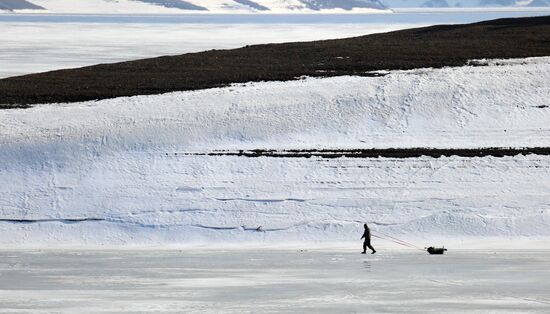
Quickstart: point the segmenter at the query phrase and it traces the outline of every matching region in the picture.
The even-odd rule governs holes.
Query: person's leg
[[[369,240],[367,244],[367,242],[364,243],[368,245],[367,246],[372,252],[372,254],[376,253],[376,251],[372,246]],[[363,250],[366,251],[366,248]]]
[[[363,250],[362,254],[366,254],[367,243],[368,242],[364,241],[363,246]]]

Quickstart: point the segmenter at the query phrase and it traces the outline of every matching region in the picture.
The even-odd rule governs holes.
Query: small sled
[[[435,247],[432,246],[432,247],[427,248],[427,252],[432,255],[443,255],[445,251],[447,251],[448,250],[443,247],[439,248]]]

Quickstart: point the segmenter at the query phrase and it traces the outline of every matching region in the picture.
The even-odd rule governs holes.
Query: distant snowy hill
[[[385,0],[381,1],[388,7],[393,8],[416,8],[420,7],[439,8],[449,8],[453,7],[462,8],[474,8],[497,7],[546,7],[550,6],[550,0]]]
[[[0,0],[0,12],[70,13],[96,14],[169,13],[343,13],[347,12],[354,13],[365,13],[388,12],[393,8],[450,8],[454,7],[461,8],[514,7],[550,7],[550,0],[81,0],[77,1],[65,0]]]
[[[9,11],[18,10],[44,10],[44,8],[36,5],[28,1],[24,0],[0,0],[0,10],[5,10]]]
[[[25,10],[38,10],[38,12],[65,13],[177,13],[185,12],[190,13],[252,13],[256,12],[269,13],[313,13],[320,12],[325,13],[336,12],[366,12],[370,13],[383,12],[388,12],[388,8],[379,0],[81,0],[77,1],[65,0],[0,0],[0,10],[16,11]]]

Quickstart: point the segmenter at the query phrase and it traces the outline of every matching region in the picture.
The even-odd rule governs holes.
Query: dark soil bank
[[[295,43],[258,45],[230,50],[218,50],[88,67],[15,77],[0,80],[0,108],[23,107],[30,104],[57,102],[73,102],[135,95],[156,94],[167,92],[202,89],[252,81],[291,80],[305,75],[310,76],[365,75],[370,71],[430,67],[457,66],[466,64],[468,60],[480,58],[504,58],[550,56],[550,17],[542,17],[504,19],[464,25],[445,25],[399,31],[345,39]]]
[[[417,158],[423,156],[427,156],[435,158],[454,156],[465,157],[488,157],[486,156],[500,157],[522,155],[550,155],[550,148],[546,147],[510,148],[495,147],[475,148],[469,149],[453,148],[445,149],[420,147],[418,148],[398,148],[376,149],[366,149],[332,150],[327,149],[321,150],[261,150],[217,151],[202,153],[173,153],[173,155],[227,156],[258,157],[287,158],[309,158],[313,157],[328,158],[339,158],[343,157],[352,158]]]

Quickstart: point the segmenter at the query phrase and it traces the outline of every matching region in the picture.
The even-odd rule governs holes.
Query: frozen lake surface
[[[549,251],[450,251],[444,256],[432,256],[419,251],[380,251],[375,255],[360,255],[359,250],[239,250],[83,251],[0,251],[0,313],[179,313],[183,312],[218,313],[349,313],[360,312],[439,313],[443,312],[468,313],[548,313],[550,309],[550,284]]]

